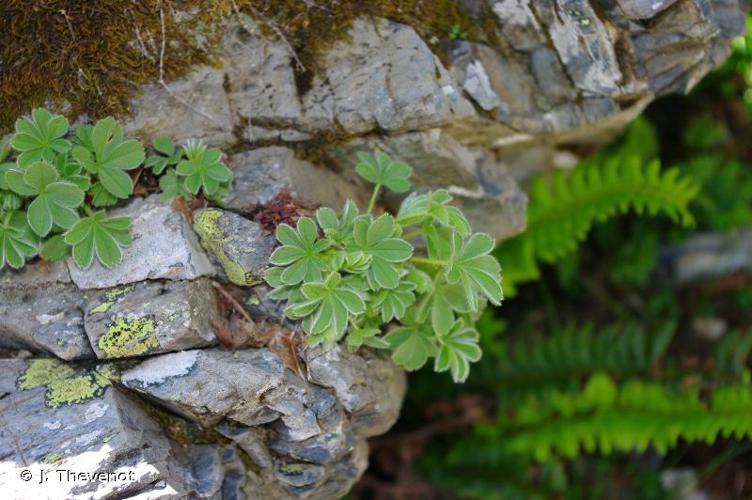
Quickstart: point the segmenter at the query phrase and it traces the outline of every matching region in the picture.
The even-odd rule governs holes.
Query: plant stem
[[[375,203],[381,188],[381,184],[376,184],[372,193],[367,210],[367,213],[371,213],[375,205]]]
[[[447,266],[449,262],[435,259],[424,258],[418,257],[411,257],[410,260],[412,262],[430,265],[439,266]]]
[[[418,229],[411,231],[403,235],[402,238],[406,240],[409,240],[418,236],[422,235],[423,231],[421,229]]]
[[[93,212],[90,206],[85,204],[83,206],[84,211],[87,216],[92,216],[93,214]]]

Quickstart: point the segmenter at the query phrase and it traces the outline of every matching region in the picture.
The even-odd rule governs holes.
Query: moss
[[[119,318],[109,326],[108,332],[98,340],[98,347],[110,358],[126,357],[143,355],[151,349],[158,347],[158,341],[155,334],[156,330],[154,320],[147,318],[138,318],[130,320]]]
[[[64,452],[60,451],[51,454],[45,457],[42,461],[44,463],[48,464],[52,464],[58,462],[65,456]]]
[[[49,0],[30,4],[24,0],[4,0],[0,5],[0,25],[5,40],[0,46],[0,60],[8,71],[0,71],[0,132],[10,129],[15,118],[36,106],[48,104],[73,118],[85,112],[91,119],[127,111],[133,92],[142,84],[159,80],[160,51],[163,39],[160,6],[164,15],[165,52],[163,60],[164,76],[168,81],[187,72],[192,64],[211,62],[223,32],[221,28],[224,18],[235,15],[236,8],[260,21],[262,30],[272,38],[282,32],[306,67],[295,66],[299,90],[303,93],[310,87],[313,78],[322,68],[323,54],[337,41],[345,38],[354,19],[363,16],[379,16],[412,26],[429,44],[437,45],[448,38],[452,26],[456,25],[472,39],[483,39],[487,30],[461,11],[456,0],[354,0],[305,2],[298,0],[181,0],[146,0],[135,2],[112,0],[85,2],[78,0]]]
[[[261,282],[252,273],[248,272],[239,264],[229,259],[224,249],[228,239],[224,232],[218,227],[218,222],[223,212],[215,209],[208,209],[202,211],[194,217],[193,228],[200,237],[202,245],[209,251],[216,256],[224,270],[229,280],[234,284],[241,286],[252,286]]]
[[[128,286],[122,287],[107,291],[102,298],[102,302],[90,310],[88,314],[102,314],[106,312],[121,298],[126,295],[134,289],[133,284]]]
[[[75,370],[61,362],[54,359],[44,358],[40,359],[34,359],[30,361],[27,370],[18,378],[17,385],[20,390],[28,390],[42,386],[46,386],[57,380],[68,378],[75,374]]]
[[[50,359],[35,359],[30,362],[28,368],[18,379],[17,386],[22,390],[28,390],[39,387],[46,387],[45,400],[48,407],[56,408],[65,405],[79,404],[101,396],[111,383],[109,379],[96,371],[85,370],[78,372],[72,368],[56,360]]]

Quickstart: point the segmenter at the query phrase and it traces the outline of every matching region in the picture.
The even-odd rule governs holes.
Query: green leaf
[[[35,162],[29,166],[24,173],[14,170],[6,172],[6,181],[12,189],[22,195],[35,197],[28,207],[27,214],[29,226],[38,236],[47,236],[54,224],[65,229],[70,228],[78,219],[78,214],[75,209],[83,203],[85,193],[77,186],[69,182],[60,181],[58,171],[49,164],[42,162]]]
[[[470,309],[474,312],[478,310],[478,303],[477,294],[481,294],[494,304],[498,306],[503,298],[501,283],[501,269],[498,262],[490,253],[494,247],[494,240],[488,235],[484,233],[475,233],[463,244],[461,237],[456,233],[453,238],[453,256],[446,272],[446,277],[449,283],[460,283],[464,289]]]
[[[80,220],[64,234],[64,240],[66,244],[73,246],[73,259],[80,268],[85,269],[91,265],[95,255],[105,267],[111,268],[122,260],[122,250],[131,244],[130,228],[131,219],[126,217],[108,217],[104,211],[99,211],[88,217]]]
[[[185,188],[184,179],[178,176],[174,169],[170,168],[163,176],[161,176],[159,181],[162,194],[162,199],[166,201],[170,201],[175,198],[180,197],[187,200],[191,198],[191,193]]]
[[[90,146],[74,146],[73,151],[73,156],[89,173],[96,175],[103,188],[117,198],[126,199],[132,194],[133,184],[130,176],[124,172],[136,168],[144,161],[144,149],[141,142],[134,140],[124,140],[122,126],[113,118],[109,117],[97,122],[91,131]]]
[[[454,382],[459,383],[465,382],[470,372],[470,363],[478,361],[481,357],[481,350],[478,344],[479,340],[479,333],[473,328],[465,325],[463,321],[459,320],[447,334],[439,337],[439,341],[440,345],[438,353],[435,359],[434,369],[438,372],[450,370]]]
[[[400,326],[390,331],[386,338],[394,352],[392,356],[393,361],[398,365],[409,371],[414,371],[424,366],[428,359],[436,354],[437,350],[433,333],[429,327],[424,325],[420,326]]]
[[[410,187],[409,178],[413,170],[404,163],[393,161],[389,156],[382,152],[377,152],[375,155],[370,153],[361,152],[357,154],[359,162],[356,166],[356,172],[362,177],[372,183],[384,186],[396,193],[406,192]]]
[[[83,191],[87,191],[91,185],[91,179],[86,173],[82,173],[82,168],[80,164],[71,160],[67,153],[58,154],[55,160],[55,166],[60,176],[61,180],[74,184]]]
[[[67,152],[71,143],[64,138],[68,130],[69,124],[65,117],[58,115],[53,115],[43,108],[37,108],[32,111],[31,116],[18,119],[15,125],[16,134],[11,140],[11,145],[20,153],[17,159],[19,167],[25,167],[34,162],[42,160],[52,163],[55,158],[55,154]]]
[[[316,215],[317,222],[324,232],[325,235],[333,240],[345,243],[351,241],[353,237],[353,223],[359,215],[357,205],[351,200],[347,200],[343,209],[342,216],[338,217],[335,211],[327,207],[323,207],[317,210]]]
[[[183,148],[186,158],[178,163],[176,171],[178,175],[185,177],[185,186],[188,191],[195,195],[202,189],[209,196],[213,195],[220,189],[221,185],[229,183],[232,179],[232,171],[221,162],[222,152],[215,148],[208,148],[201,141],[190,139]]]
[[[305,332],[321,339],[327,344],[331,344],[341,337],[347,327],[350,314],[355,315],[363,314],[365,310],[365,302],[361,291],[351,287],[344,281],[338,273],[333,273],[324,281],[305,283],[301,289],[303,297],[303,301],[288,305],[288,311],[292,317],[299,317],[309,316],[309,320],[303,324]]]
[[[12,268],[19,269],[24,266],[26,259],[33,257],[37,254],[37,245],[30,233],[26,224],[26,218],[22,212],[11,212],[5,215],[6,221],[0,225],[0,269],[4,268],[6,264]]]
[[[381,330],[377,327],[351,327],[347,337],[347,347],[350,352],[355,352],[362,346],[371,347],[377,349],[386,349],[390,347],[389,343],[384,338],[380,336]]]
[[[317,240],[318,233],[315,222],[307,217],[302,217],[297,221],[297,230],[286,224],[282,224],[277,227],[276,234],[277,240],[284,245],[275,250],[269,258],[271,263],[278,266],[287,266],[280,276],[281,281],[288,285],[294,285],[304,281],[309,282],[321,280],[323,270],[325,266],[322,254],[332,243],[328,240]]]
[[[62,261],[69,255],[70,247],[65,243],[63,235],[54,235],[46,240],[43,244],[39,255],[45,260],[51,262]]]
[[[384,289],[377,293],[369,305],[372,309],[381,311],[381,319],[384,324],[394,319],[400,320],[405,316],[407,308],[415,301],[415,283],[408,281],[403,281],[394,290]]]
[[[413,250],[412,245],[403,239],[394,237],[396,227],[393,219],[389,214],[385,214],[371,222],[368,217],[361,217],[355,220],[353,227],[354,236],[351,250],[359,250],[364,254],[370,256],[370,265],[366,275],[368,283],[372,290],[378,290],[382,288],[393,289],[398,285],[401,271],[403,267],[401,263],[407,261],[412,255]]]
[[[166,168],[177,165],[183,158],[183,150],[176,150],[174,142],[169,137],[156,137],[153,142],[153,147],[158,154],[150,156],[145,160],[144,167],[151,168],[154,175],[161,175]]]
[[[419,195],[415,193],[408,196],[401,204],[397,217],[397,222],[403,226],[423,223],[427,220],[431,220],[446,227],[453,228],[463,237],[469,234],[471,230],[469,222],[458,208],[450,205],[452,198],[448,191],[442,189]]]
[[[108,207],[116,204],[119,198],[117,198],[104,188],[100,182],[96,182],[91,187],[89,191],[91,198],[91,205],[98,208]]]

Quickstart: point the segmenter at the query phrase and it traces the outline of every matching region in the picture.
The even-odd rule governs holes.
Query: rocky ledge
[[[345,494],[367,466],[367,438],[384,432],[396,421],[405,389],[405,377],[384,354],[363,350],[354,354],[338,348],[330,351],[302,350],[302,343],[223,349],[214,332],[225,315],[214,283],[238,283],[251,321],[245,325],[257,340],[273,331],[286,336],[291,332],[272,304],[264,308],[261,273],[274,246],[274,238],[251,221],[226,210],[209,209],[194,214],[195,233],[185,217],[154,197],[134,201],[119,212],[134,216],[134,244],[126,250],[123,262],[111,271],[97,266],[83,272],[70,262],[46,266],[31,264],[22,271],[0,273],[0,349],[9,354],[0,361],[0,480],[7,498],[31,498],[40,495],[39,478],[45,477],[45,491],[53,498],[335,498]],[[94,481],[60,476],[60,471],[113,474],[111,478]],[[25,469],[35,475],[32,481],[21,480]]]

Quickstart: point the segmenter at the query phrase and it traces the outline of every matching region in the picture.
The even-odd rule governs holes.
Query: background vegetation
[[[532,190],[531,230],[497,250],[504,272],[506,301],[478,321],[483,356],[464,385],[455,385],[446,377],[435,377],[430,369],[412,374],[402,419],[391,433],[372,441],[371,467],[352,496],[360,498],[686,498],[700,490],[713,498],[752,498],[752,395],[748,354],[752,345],[752,276],[744,271],[678,287],[662,273],[661,249],[707,231],[726,234],[732,239],[752,223],[752,151],[748,146],[752,130],[752,37],[734,40],[732,57],[723,68],[708,77],[691,95],[666,98],[655,103],[619,140],[569,173]],[[659,206],[656,196],[639,199],[646,182],[654,187],[661,183],[648,169],[655,160],[677,170],[663,186],[667,206]],[[620,203],[602,203],[603,183],[588,182],[593,169],[621,171],[611,178]],[[560,212],[556,221],[534,218],[550,204]],[[633,167],[606,167],[631,162]],[[679,208],[687,201],[688,214]]]

